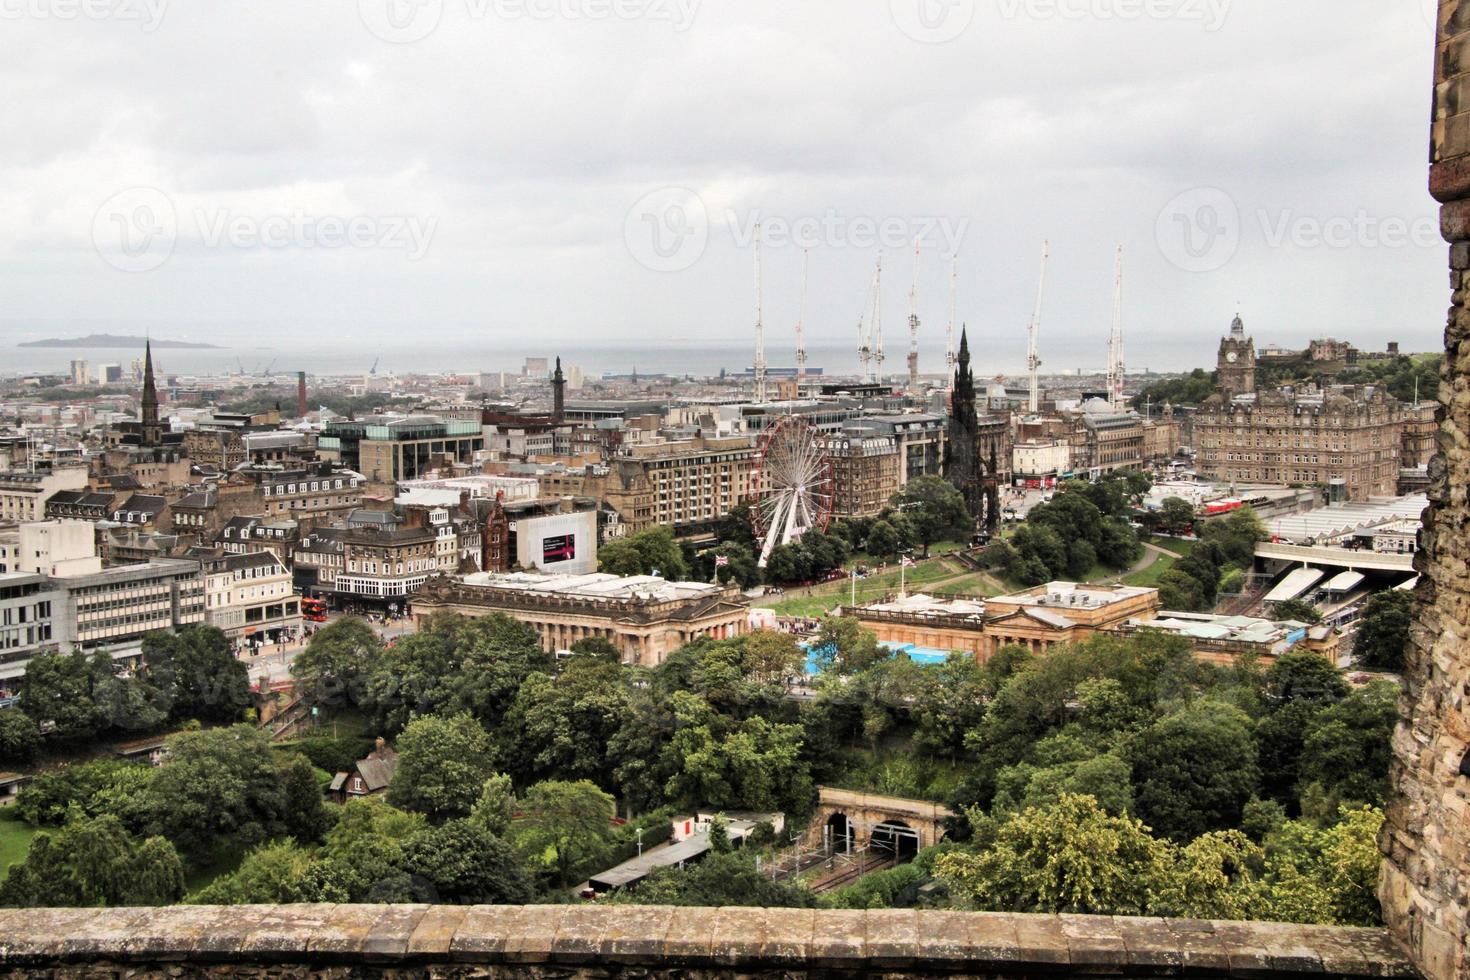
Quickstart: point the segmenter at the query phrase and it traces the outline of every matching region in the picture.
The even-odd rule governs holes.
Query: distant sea
[[[359,376],[367,374],[378,360],[378,373],[409,374],[519,372],[528,357],[562,358],[565,366],[578,365],[590,379],[611,372],[706,377],[746,371],[754,361],[750,346],[667,343],[647,346],[558,344],[539,347],[426,343],[416,345],[398,344],[267,346],[205,350],[169,349],[153,351],[157,370],[172,375],[214,377],[240,372],[292,376],[301,369],[313,376]],[[129,365],[143,354],[140,349],[0,348],[0,378],[28,374],[67,374],[72,360],[85,360],[94,371],[99,364]],[[856,376],[861,370],[855,346],[824,344],[809,347],[808,366],[835,376]],[[993,351],[976,344],[972,349],[976,373],[983,378],[1004,374],[1018,378],[1024,371],[1024,351]],[[1197,339],[1155,362],[1133,361],[1132,370],[1183,371],[1213,361],[1213,347],[1205,349]],[[1072,369],[1102,371],[1104,355],[1100,349],[1092,357],[1070,352],[1077,363],[1063,363],[1060,355],[1047,359],[1043,373]],[[925,345],[920,350],[921,374],[943,373],[944,347]],[[907,346],[889,350],[882,368],[886,377],[906,375]],[[767,350],[767,363],[773,367],[794,367],[794,357],[788,343]]]

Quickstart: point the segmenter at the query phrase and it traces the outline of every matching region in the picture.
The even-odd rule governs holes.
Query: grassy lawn
[[[849,578],[812,587],[810,596],[803,590],[793,589],[772,605],[780,616],[821,616],[838,604],[847,604],[852,598],[852,583]],[[963,574],[963,570],[938,559],[932,559],[907,570],[903,577],[907,590],[912,592],[927,584],[954,578]],[[893,569],[857,581],[856,597],[859,604],[874,601],[889,593],[898,593],[900,582],[900,570]],[[766,605],[762,600],[757,600],[757,605]]]
[[[0,872],[4,872],[10,865],[23,861],[28,851],[31,840],[38,831],[16,817],[12,806],[0,810]]]
[[[1173,557],[1165,556],[1160,556],[1153,564],[1139,572],[1125,576],[1122,581],[1126,585],[1134,587],[1151,588],[1157,588],[1162,575],[1174,567],[1178,559]]]
[[[1192,552],[1199,542],[1193,539],[1183,539],[1156,536],[1145,538],[1145,541],[1180,558],[1188,557]]]

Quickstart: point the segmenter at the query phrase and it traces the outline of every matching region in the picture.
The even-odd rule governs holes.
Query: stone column
[[[1430,503],[1414,568],[1420,573],[1413,634],[1407,657],[1405,699],[1393,745],[1393,792],[1380,844],[1387,858],[1379,887],[1385,919],[1427,978],[1442,980],[1470,975],[1470,756],[1470,720],[1466,697],[1470,687],[1470,437],[1470,223],[1470,0],[1440,0],[1431,149],[1430,191],[1441,204],[1441,231],[1450,245],[1449,261],[1452,296],[1445,336],[1446,358],[1441,372],[1440,427],[1435,457],[1430,461]]]

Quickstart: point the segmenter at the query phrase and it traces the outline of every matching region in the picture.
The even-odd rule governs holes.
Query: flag
[[[904,556],[902,559],[902,567],[912,567],[916,564],[914,560],[910,557]]]
[[[719,568],[729,566],[730,562],[728,556],[716,555],[714,561],[715,567]]]

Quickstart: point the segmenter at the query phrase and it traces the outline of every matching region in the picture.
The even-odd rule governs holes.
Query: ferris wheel
[[[794,543],[809,529],[826,530],[833,512],[835,482],[832,458],[820,433],[797,416],[784,416],[761,436],[751,483],[750,514],[756,535],[763,542],[758,566],[765,568],[775,546]]]

